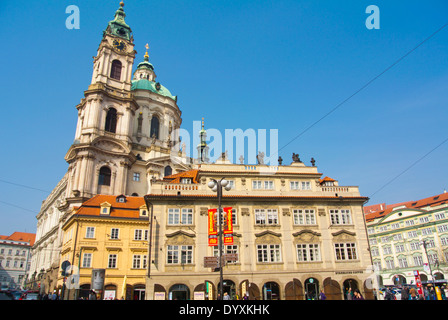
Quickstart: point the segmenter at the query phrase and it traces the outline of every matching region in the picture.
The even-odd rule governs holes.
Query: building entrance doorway
[[[318,300],[319,290],[319,283],[317,279],[313,278],[308,278],[305,282],[305,299],[308,300]]]
[[[231,301],[232,300],[236,299],[236,294],[237,294],[236,290],[236,286],[234,282],[231,280],[223,280],[223,294],[227,293],[230,297]],[[218,293],[219,295],[221,283],[219,283],[218,286]],[[222,300],[222,297],[221,298]]]
[[[136,286],[134,287],[133,300],[145,300],[145,287],[143,286]]]
[[[169,290],[169,300],[189,300],[190,298],[190,291],[188,287],[186,285],[182,284],[174,284]]]
[[[356,289],[359,289],[357,280],[352,279],[348,279],[343,282],[344,294],[344,300],[351,300]]]
[[[263,299],[266,300],[280,300],[280,292],[279,285],[275,282],[268,282],[264,284],[263,289]]]

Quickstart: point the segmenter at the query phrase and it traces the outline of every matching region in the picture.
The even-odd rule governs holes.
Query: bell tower
[[[107,27],[103,34],[103,38],[98,49],[97,55],[94,59],[94,65],[91,85],[102,84],[109,88],[130,91],[131,87],[132,71],[135,55],[132,31],[125,21],[124,3],[122,1],[119,7],[115,14],[115,18],[109,22]]]
[[[78,119],[74,141],[67,153],[65,158],[69,165],[66,197],[68,202],[75,205],[97,194],[126,194],[129,170],[137,158],[132,151],[132,136],[134,119],[136,112],[139,107],[133,98],[131,91],[132,71],[135,55],[132,31],[125,21],[124,3],[121,2],[113,20],[109,22],[101,40],[96,57],[94,57],[92,80],[81,101],[76,107],[78,111]]]

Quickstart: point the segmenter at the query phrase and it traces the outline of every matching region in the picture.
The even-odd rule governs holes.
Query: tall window
[[[357,258],[357,254],[356,247],[355,243],[336,243],[334,246],[335,250],[336,258],[337,261],[346,260],[356,260]]]
[[[118,60],[114,60],[112,63],[110,77],[117,80],[120,80],[121,78],[122,63]]]
[[[110,186],[111,178],[111,170],[107,167],[105,166],[100,169],[99,176],[98,184],[101,185]]]
[[[312,225],[316,224],[316,222],[314,210],[310,209],[304,209],[306,210],[298,209],[294,209],[293,212],[294,220],[294,224],[297,225]]]
[[[82,267],[86,268],[90,268],[92,264],[91,265],[92,261],[92,253],[85,253],[84,252],[83,257]]]
[[[107,113],[106,118],[105,127],[105,131],[111,132],[114,133],[116,132],[117,117],[117,113],[116,109],[112,108],[110,108]]]
[[[86,229],[86,233],[85,238],[94,238],[95,234],[95,227],[87,227]]]
[[[272,244],[270,245],[264,244],[266,245],[257,245],[257,261],[260,262],[281,262],[282,260],[281,261],[280,245],[276,245]]]
[[[166,166],[164,169],[164,176],[168,176],[172,175],[172,168],[170,166]]]
[[[334,210],[330,210],[331,224],[352,224],[352,222],[350,210],[340,210],[336,209]]]
[[[157,139],[159,139],[159,119],[155,116],[153,116],[151,120],[150,136],[151,138],[154,137]]]
[[[181,210],[177,208],[170,208],[168,211],[168,225],[177,225],[181,224],[186,225],[192,225],[193,221],[193,209],[185,208]]]
[[[193,250],[193,246],[187,245],[183,246],[173,245],[168,245],[167,248],[167,263],[170,264],[191,264],[192,262]]]
[[[297,260],[300,262],[305,262],[320,261],[320,251],[319,244],[297,244]]]
[[[117,268],[117,255],[115,254],[109,254],[108,263],[108,268]]]
[[[274,225],[278,224],[278,213],[276,209],[255,209],[255,224],[258,225],[263,225],[267,224],[270,225]]]

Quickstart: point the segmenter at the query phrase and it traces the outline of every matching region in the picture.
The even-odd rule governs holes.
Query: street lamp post
[[[425,254],[427,259],[430,272],[431,276],[432,276],[434,289],[435,291],[435,279],[432,271],[431,264],[430,260],[429,259],[427,251],[427,247],[426,240],[422,240],[421,242],[424,248]]]
[[[222,190],[223,186],[228,192],[231,188],[229,182],[223,178],[218,181],[212,178],[208,184],[208,187],[212,189],[212,191],[217,192],[218,202],[218,212],[217,210],[218,218],[218,224],[219,228],[218,235],[218,252],[219,250],[218,257],[219,261],[218,263],[220,270],[220,288],[219,290],[220,298],[223,299],[223,258],[222,260],[223,254],[223,250],[222,227],[222,219],[221,208]]]

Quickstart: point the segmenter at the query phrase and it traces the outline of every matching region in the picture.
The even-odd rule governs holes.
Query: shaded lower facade
[[[266,274],[258,275],[252,274],[248,275],[223,275],[223,289],[224,295],[228,295],[231,300],[241,300],[246,298],[250,300],[319,300],[319,295],[322,289],[328,300],[346,300],[349,289],[353,292],[355,289],[359,289],[365,299],[373,299],[373,293],[369,280],[362,275],[351,275],[351,277],[342,277],[335,275],[326,277],[321,275],[299,275],[293,276],[289,274],[276,276]],[[148,282],[146,300],[215,300],[220,299],[219,295],[221,283],[218,274],[184,276],[154,276]]]

